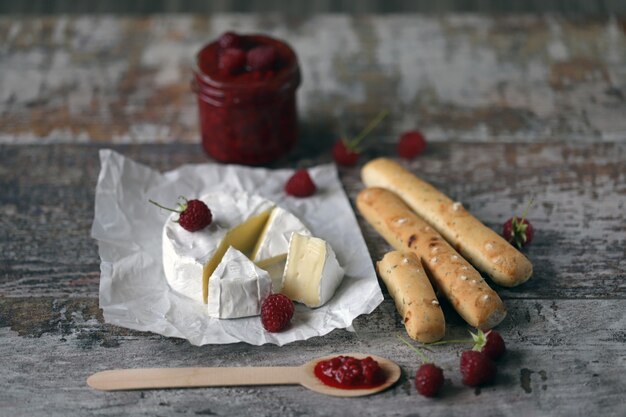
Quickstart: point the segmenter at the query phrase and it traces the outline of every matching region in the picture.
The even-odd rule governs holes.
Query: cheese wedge
[[[275,207],[272,211],[252,253],[252,260],[260,267],[266,270],[269,274],[273,283],[273,292],[280,292],[283,285],[282,279],[289,247],[289,242],[291,235],[295,232],[309,236],[311,234],[307,227],[294,215],[288,211],[280,207]]]
[[[208,286],[209,278],[219,263],[229,247],[231,246],[248,255],[252,252],[258,237],[268,219],[271,211],[267,210],[255,216],[251,217],[241,224],[228,231],[222,240],[214,255],[205,265],[203,271],[203,301],[207,304],[208,294]]]
[[[321,239],[298,233],[293,233],[290,240],[288,254],[283,279],[283,287],[281,292],[293,300],[300,302],[312,308],[324,305],[334,294],[343,279],[344,271],[337,261],[335,253],[329,244]]]
[[[261,306],[264,299],[271,294],[272,281],[266,271],[258,267],[247,257],[241,252],[230,246],[211,275],[208,284],[208,302],[207,309],[209,316],[222,319],[228,319],[260,315]]]

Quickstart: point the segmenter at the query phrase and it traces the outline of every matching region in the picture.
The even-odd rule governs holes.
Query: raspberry
[[[534,235],[534,230],[532,225],[526,218],[528,212],[533,203],[533,198],[531,198],[520,219],[516,216],[515,216],[507,220],[503,226],[502,236],[511,244],[516,246],[520,249],[525,246],[531,243]]]
[[[316,192],[316,187],[309,174],[307,170],[302,169],[296,171],[289,179],[286,184],[284,189],[286,193],[292,196],[299,197],[307,197],[312,195]]]
[[[482,347],[481,352],[488,356],[491,360],[497,360],[506,353],[506,349],[504,340],[501,336],[497,331],[491,330],[486,333],[486,344]]]
[[[518,217],[514,217],[507,220],[503,226],[503,230],[502,235],[508,242],[520,248],[521,248],[531,243],[534,235],[534,229],[531,223],[526,218],[519,219]]]
[[[345,166],[352,166],[356,164],[360,155],[356,150],[348,147],[343,139],[339,139],[334,145],[332,150],[332,154],[333,158],[337,164]]]
[[[246,52],[240,49],[233,48],[229,48],[222,51],[219,55],[218,62],[218,66],[221,72],[225,74],[234,74],[242,72],[245,70],[246,60]]]
[[[424,136],[420,132],[416,131],[408,131],[403,134],[400,138],[397,148],[397,152],[400,157],[407,159],[411,159],[415,157],[423,152],[426,146],[426,142]]]
[[[228,48],[243,48],[243,40],[241,36],[234,32],[229,31],[222,34],[218,40],[220,47],[225,49]]]
[[[338,165],[348,166],[352,166],[356,164],[360,155],[359,145],[368,134],[387,116],[388,112],[387,110],[382,110],[375,118],[371,120],[365,128],[355,137],[351,139],[346,137],[341,138],[337,140],[332,149],[332,154],[333,158]]]
[[[186,231],[194,232],[202,229],[209,225],[212,220],[212,216],[211,212],[206,204],[199,200],[196,199],[187,201],[186,206],[180,214],[179,219],[179,223]]]
[[[460,368],[463,379],[463,383],[470,386],[476,386],[492,382],[495,378],[496,372],[496,366],[492,360],[482,352],[474,351],[464,351],[461,356],[460,363]]]
[[[415,385],[418,392],[424,396],[429,397],[433,397],[437,395],[444,382],[444,378],[442,369],[431,363],[422,364],[416,373],[415,380]]]
[[[151,200],[148,201],[163,209],[179,213],[178,223],[186,230],[190,232],[194,232],[202,229],[209,225],[212,221],[212,213],[206,204],[200,200],[195,199],[191,200],[181,197],[182,201],[178,203],[178,209],[173,209],[165,207]]]
[[[248,51],[247,56],[247,65],[250,71],[263,71],[273,69],[278,58],[278,54],[275,48],[271,46],[267,45],[264,45],[255,47]]]
[[[415,385],[418,392],[422,395],[428,397],[435,397],[443,385],[444,379],[442,369],[437,366],[429,360],[427,356],[422,351],[422,350],[414,346],[409,342],[400,336],[398,335],[399,339],[421,357],[423,363],[417,371],[415,378]]]
[[[264,328],[270,332],[279,332],[285,328],[289,323],[294,313],[294,304],[288,297],[282,294],[272,294],[263,301],[261,309],[261,321]]]

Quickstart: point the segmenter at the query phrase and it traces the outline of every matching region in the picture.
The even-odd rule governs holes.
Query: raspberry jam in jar
[[[264,35],[243,35],[227,32],[217,40],[205,46],[198,52],[194,69],[193,88],[198,100],[202,145],[206,153],[219,161],[249,165],[261,165],[274,161],[288,152],[295,144],[297,137],[296,90],[301,80],[297,57],[291,47],[284,42]]]
[[[315,376],[319,379],[326,385],[338,388],[347,389],[364,389],[373,388],[382,385],[385,381],[384,374],[380,366],[377,361],[370,357],[359,359],[349,356],[338,356],[330,359],[321,361],[317,363],[314,369]]]

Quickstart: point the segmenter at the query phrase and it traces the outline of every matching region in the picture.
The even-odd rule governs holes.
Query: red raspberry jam
[[[321,380],[325,385],[345,389],[361,389],[372,388],[381,385],[385,382],[384,374],[377,361],[370,357],[359,359],[348,356],[339,356],[331,359],[318,362],[315,367],[314,372],[317,378]]]
[[[264,35],[239,35],[229,32],[217,40],[205,46],[198,52],[194,69],[193,89],[197,95],[203,148],[208,155],[222,162],[256,165],[269,163],[286,154],[295,144],[297,135],[296,90],[301,80],[299,67],[296,55],[290,46],[283,42]]]

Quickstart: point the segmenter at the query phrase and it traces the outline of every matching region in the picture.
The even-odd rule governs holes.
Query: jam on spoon
[[[363,359],[359,359],[349,356],[338,356],[333,358],[321,361],[317,363],[314,369],[315,375],[325,384],[333,387],[345,389],[366,389],[378,386],[385,382],[384,373],[376,360],[369,356]]]

